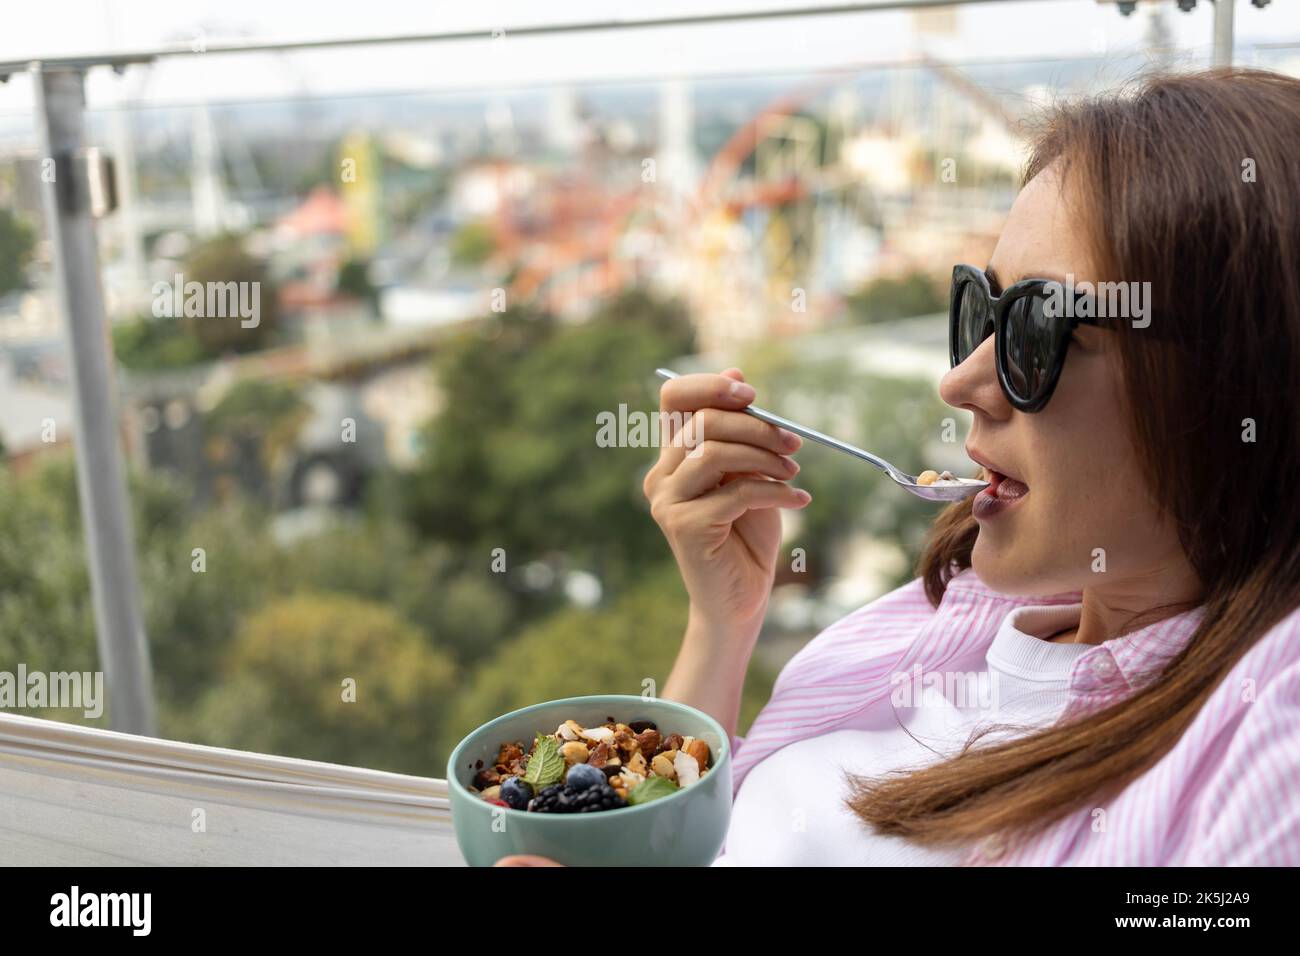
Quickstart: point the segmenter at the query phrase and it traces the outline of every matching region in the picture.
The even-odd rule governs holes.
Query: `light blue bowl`
[[[677,702],[630,695],[594,695],[550,701],[514,711],[479,727],[459,743],[448,760],[447,779],[453,822],[460,849],[470,866],[488,866],[510,854],[538,854],[571,866],[707,866],[714,861],[726,840],[732,800],[732,770],[728,735],[714,719],[699,710]],[[538,733],[551,733],[568,718],[585,727],[602,724],[610,717],[624,723],[651,719],[664,734],[677,733],[702,739],[709,746],[714,765],[698,782],[670,796],[641,805],[591,813],[557,814],[520,811],[490,804],[469,790],[480,759],[486,767],[493,764],[503,741],[521,741],[527,748]]]

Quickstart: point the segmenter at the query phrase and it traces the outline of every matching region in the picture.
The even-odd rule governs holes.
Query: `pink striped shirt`
[[[1300,611],[1299,607],[1252,646],[1210,697],[1172,750],[1110,802],[1069,814],[1032,839],[980,841],[964,858],[964,864],[1077,865],[1300,865]],[[734,789],[738,791],[749,770],[784,745],[835,730],[893,690],[896,673],[939,671],[958,656],[989,647],[1005,615],[1021,606],[1078,603],[1080,593],[1028,598],[1009,597],[990,590],[969,568],[952,579],[937,610],[929,604],[919,578],[872,602],[824,630],[789,661],[776,680],[772,696],[744,738],[734,737]],[[1068,703],[1059,721],[1066,722],[1129,695],[1185,646],[1204,613],[1199,607],[1098,645],[1078,657],[1070,672]]]

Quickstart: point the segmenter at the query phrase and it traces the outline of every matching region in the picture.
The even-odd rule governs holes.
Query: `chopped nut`
[[[675,779],[676,774],[674,768],[672,758],[664,754],[658,754],[653,759],[651,763],[651,768],[655,774],[671,779]]]
[[[516,776],[522,776],[526,771],[528,757],[521,757],[511,761],[506,768],[506,773],[502,774],[503,777],[507,775]]]
[[[578,739],[581,729],[573,720],[567,720],[557,728],[556,736],[566,741],[574,741]]]
[[[647,771],[647,763],[644,755],[638,752],[633,755],[626,763],[626,770],[644,776]]]
[[[618,731],[615,735],[613,742],[620,754],[624,757],[629,757],[639,749],[639,743],[635,737],[630,731]]]
[[[496,758],[495,764],[508,766],[512,761],[521,758],[524,753],[521,743],[516,742],[511,743],[503,743]]]
[[[603,769],[610,760],[610,748],[607,743],[601,742],[591,751],[587,762],[598,769]]]
[[[652,757],[658,750],[661,739],[658,729],[648,728],[637,734],[636,738],[640,752],[648,757]]]
[[[481,795],[483,799],[499,799],[500,785],[493,785],[483,791]]]
[[[473,780],[474,787],[484,790],[492,786],[500,783],[500,774],[493,768],[483,768],[477,772]]]
[[[935,481],[939,480],[939,474],[932,470],[927,469],[918,475],[916,481],[918,485],[932,485]]]
[[[677,750],[681,748],[684,742],[684,738],[679,733],[672,733],[665,740],[661,741],[661,748],[660,752],[666,752],[670,750]]]

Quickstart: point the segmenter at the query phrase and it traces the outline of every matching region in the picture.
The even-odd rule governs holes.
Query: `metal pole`
[[[1234,27],[1234,8],[1235,0],[1214,0],[1213,47],[1213,67],[1231,66],[1233,61]]]
[[[90,209],[88,185],[78,161],[82,145],[84,100],[83,77],[80,70],[49,70],[34,62],[30,68],[37,100],[38,130],[43,157],[53,160],[54,177],[43,177],[43,203],[51,242],[54,273],[68,341],[76,426],[75,441],[78,488],[91,581],[100,661],[105,674],[110,722],[114,730],[151,736],[155,734],[150,666],[139,601],[135,554],[123,463],[118,444],[116,407],[94,226]]]

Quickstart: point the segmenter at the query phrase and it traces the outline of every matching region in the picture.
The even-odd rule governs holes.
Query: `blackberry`
[[[529,810],[537,812],[566,813],[602,811],[626,806],[626,801],[616,793],[608,783],[601,782],[580,790],[575,790],[567,785],[555,784],[540,791],[529,805]]]

